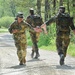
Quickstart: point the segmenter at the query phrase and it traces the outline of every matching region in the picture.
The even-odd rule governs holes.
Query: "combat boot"
[[[34,50],[32,50],[31,57],[32,59],[34,56]]]
[[[23,62],[25,65],[26,61],[25,56],[23,59]]]
[[[40,55],[38,52],[35,57],[35,59],[39,59],[38,58]]]
[[[64,65],[64,54],[61,54],[60,57],[60,65]]]
[[[23,60],[21,60],[19,64],[19,65],[23,65]]]

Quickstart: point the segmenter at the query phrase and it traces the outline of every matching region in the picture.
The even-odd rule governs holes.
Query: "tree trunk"
[[[75,20],[75,0],[73,0],[73,16]]]
[[[69,2],[69,0],[67,0],[67,5],[68,13],[70,14]]]
[[[50,7],[49,0],[45,0],[45,21],[46,21],[51,17],[50,12]]]
[[[16,8],[15,4],[13,0],[10,0],[10,5],[11,11],[14,17],[15,17],[16,12]]]
[[[55,15],[56,5],[56,0],[53,0],[53,5],[54,13]]]
[[[38,13],[41,17],[41,1],[43,0],[37,0],[37,15]]]
[[[60,0],[60,6],[63,6],[63,0]]]

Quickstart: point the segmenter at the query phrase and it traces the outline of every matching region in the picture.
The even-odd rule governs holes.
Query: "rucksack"
[[[33,28],[34,27],[43,25],[42,24],[42,22],[43,22],[41,17],[37,15],[32,15],[30,16],[32,23]]]

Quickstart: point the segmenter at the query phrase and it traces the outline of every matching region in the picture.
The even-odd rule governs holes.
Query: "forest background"
[[[24,17],[25,20],[26,18],[29,14],[29,8],[34,8],[35,13],[40,15],[43,19],[44,22],[48,20],[58,12],[59,6],[65,6],[66,10],[66,12],[70,14],[70,17],[71,15],[74,19],[73,18],[74,24],[75,26],[75,0],[0,0],[0,33],[3,32],[8,32],[8,28],[9,26],[14,20],[17,13],[17,12],[21,11],[22,13],[23,11]],[[56,37],[56,26],[54,22],[53,25],[47,27],[48,31],[48,35],[46,35],[42,32],[39,39],[39,43],[38,44],[39,48],[41,48],[45,50],[49,50],[56,51],[55,41]],[[73,55],[71,56],[75,56],[75,36],[71,30],[71,40],[70,44],[68,48],[68,54]],[[32,44],[29,33],[27,31],[27,37],[28,45],[30,45],[31,47]]]

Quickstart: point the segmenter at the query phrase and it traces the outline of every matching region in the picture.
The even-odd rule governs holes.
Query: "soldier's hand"
[[[42,29],[38,27],[37,27],[33,29],[35,30],[34,31],[38,33],[42,32]]]
[[[44,31],[45,34],[47,34],[47,29],[46,24],[42,24],[41,27]]]
[[[19,31],[17,29],[13,29],[12,32],[13,33],[17,33]]]

